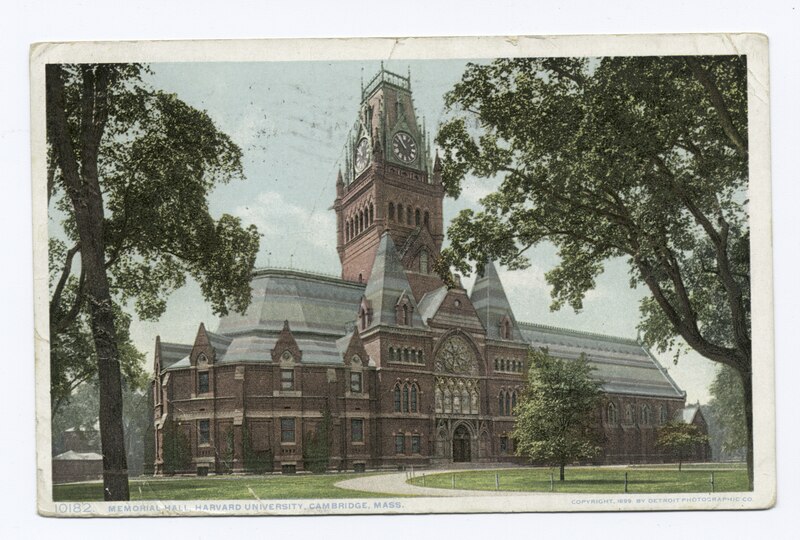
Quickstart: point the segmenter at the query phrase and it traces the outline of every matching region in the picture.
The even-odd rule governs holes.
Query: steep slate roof
[[[496,269],[493,263],[489,262],[484,267],[483,276],[477,279],[470,294],[470,299],[487,332],[487,337],[491,339],[500,339],[500,321],[507,314],[511,320],[511,339],[518,341],[523,340],[522,334],[515,318]]]
[[[403,266],[391,237],[388,232],[384,232],[380,239],[371,273],[364,292],[364,296],[369,303],[372,311],[371,322],[367,328],[379,325],[396,325],[396,305],[401,296],[405,294],[413,307],[411,326],[422,327],[423,323]]]
[[[265,269],[256,272],[252,283],[252,301],[244,315],[232,313],[222,318],[216,332],[229,336],[256,333],[267,335],[277,334],[282,328],[287,319],[294,335],[305,332],[319,334],[340,336],[345,333],[346,325],[355,319],[359,302],[364,290],[364,285],[322,275],[293,270]]]
[[[441,286],[441,287],[424,295],[420,301],[418,306],[418,310],[422,320],[427,324],[427,320],[433,317],[436,313],[449,292],[446,286]]]
[[[161,344],[161,366],[162,370],[175,366],[179,361],[185,358],[188,366],[188,356],[193,348],[192,345],[163,342]]]
[[[252,282],[252,303],[244,315],[234,313],[222,318],[216,332],[206,332],[217,353],[216,364],[243,362],[271,362],[271,354],[284,323],[288,319],[292,335],[303,352],[302,363],[339,364],[351,338],[353,325],[363,295],[372,309],[372,326],[379,324],[395,325],[395,305],[404,292],[414,307],[411,325],[424,328],[424,321],[436,314],[448,294],[446,286],[429,292],[416,304],[403,267],[390,235],[385,233],[381,238],[371,276],[366,286],[331,277],[292,270],[269,269],[257,271]],[[537,348],[546,347],[553,356],[572,360],[584,352],[595,369],[605,392],[660,397],[683,398],[684,394],[645,347],[633,340],[516,321],[494,265],[488,264],[483,277],[477,280],[470,296],[490,338],[499,339],[499,320],[508,314],[512,321],[512,338]],[[188,368],[191,345],[161,342],[161,364],[163,370]],[[696,412],[687,407],[682,414],[693,420]]]
[[[657,361],[641,344],[634,340],[627,339],[527,323],[519,323],[523,338],[534,348],[546,348],[552,356],[565,359],[576,359],[583,352],[595,370],[596,377],[604,382],[602,387],[605,392],[649,396],[683,398],[684,394]]]

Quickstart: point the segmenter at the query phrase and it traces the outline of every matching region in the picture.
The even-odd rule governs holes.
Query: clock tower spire
[[[410,75],[404,76],[388,71],[381,64],[381,70],[361,90],[361,100],[356,121],[348,137],[344,171],[337,179],[337,196],[334,203],[337,219],[337,248],[342,266],[342,279],[366,282],[372,268],[380,238],[384,231],[389,232],[407,271],[427,275],[432,274],[432,261],[439,253],[443,238],[442,204],[444,193],[439,174],[431,164],[426,130],[417,120],[412,96]]]

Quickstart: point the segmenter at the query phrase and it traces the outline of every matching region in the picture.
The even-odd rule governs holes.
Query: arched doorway
[[[471,462],[471,437],[468,429],[462,424],[457,427],[453,435],[452,446],[452,452],[453,462]]]

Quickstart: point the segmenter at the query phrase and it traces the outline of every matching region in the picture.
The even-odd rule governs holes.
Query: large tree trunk
[[[753,424],[753,412],[752,377],[751,373],[747,373],[739,372],[742,381],[742,385],[744,396],[745,422],[746,432],[746,458],[748,477],[748,488],[751,492],[754,488],[754,457]]]
[[[562,462],[560,465],[559,475],[559,479],[560,481],[564,481],[565,477],[565,466]]]
[[[99,416],[103,462],[104,500],[129,500],[129,495],[122,409],[121,374],[116,338],[114,316],[108,278],[105,267],[105,248],[103,235],[104,213],[97,165],[98,151],[108,113],[107,95],[111,66],[82,66],[81,111],[79,140],[80,154],[75,152],[69,130],[64,97],[64,84],[61,65],[47,65],[46,70],[48,135],[52,144],[74,212],[75,222],[81,245],[81,265],[86,277],[85,292],[90,310],[92,332],[97,356],[100,397]]]

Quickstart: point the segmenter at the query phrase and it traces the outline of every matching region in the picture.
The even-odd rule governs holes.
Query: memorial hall
[[[546,321],[517,321],[495,266],[489,263],[469,291],[457,284],[449,289],[432,269],[444,241],[442,166],[415,114],[410,78],[381,69],[361,90],[361,102],[347,144],[347,158],[335,181],[336,244],[341,263],[337,277],[296,270],[260,268],[252,276],[252,301],[245,313],[225,315],[212,332],[200,322],[194,342],[181,344],[156,341],[153,380],[156,474],[164,472],[166,432],[179,430],[191,451],[188,473],[205,474],[246,471],[248,455],[268,456],[272,470],[287,473],[305,470],[310,442],[319,439],[322,426],[328,431],[327,467],[334,471],[446,465],[455,462],[489,463],[525,461],[515,455],[512,433],[516,407],[524,386],[530,348],[547,348],[551,356],[571,360],[585,354],[602,383],[603,399],[595,417],[606,442],[595,463],[647,463],[668,460],[654,445],[658,426],[677,419],[706,427],[697,407],[686,407],[686,395],[645,347],[635,340],[547,326]]]

